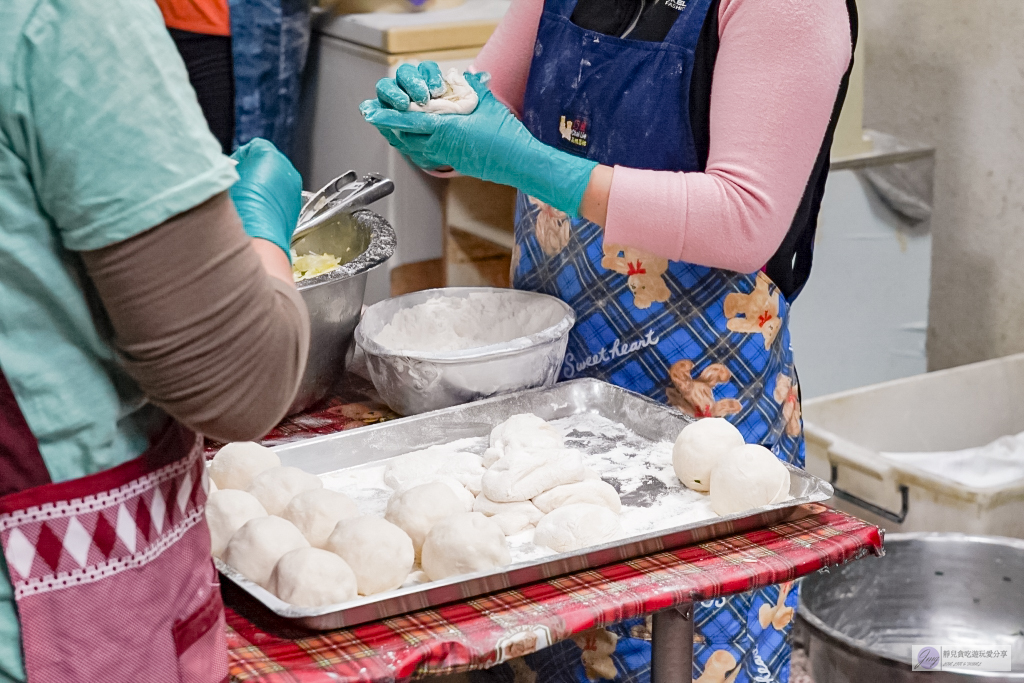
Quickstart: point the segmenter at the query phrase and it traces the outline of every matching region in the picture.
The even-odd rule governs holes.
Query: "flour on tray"
[[[452,352],[507,342],[538,333],[557,324],[564,317],[564,310],[557,302],[541,299],[533,300],[526,306],[521,299],[496,293],[474,293],[466,297],[440,296],[396,313],[392,320],[374,337],[374,342],[394,351]]]
[[[620,520],[626,536],[638,536],[715,518],[708,496],[685,488],[675,475],[672,464],[672,442],[653,442],[636,434],[624,426],[596,414],[584,413],[549,422],[564,435],[566,447],[578,449],[584,454],[584,465],[595,470],[618,491],[622,506]],[[383,515],[388,499],[393,492],[384,482],[383,475],[389,459],[321,475],[325,488],[342,492],[355,499],[363,514]],[[532,561],[555,554],[553,550],[533,544],[534,529],[506,537],[514,564]],[[458,440],[449,445],[456,450],[482,454],[488,444],[487,436]],[[415,576],[409,580],[416,584]]]

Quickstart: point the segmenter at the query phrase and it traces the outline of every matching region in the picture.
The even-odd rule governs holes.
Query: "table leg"
[[[652,658],[651,683],[691,683],[692,679],[693,644],[694,637],[693,614],[693,604],[685,604],[674,608],[655,613],[652,620]]]

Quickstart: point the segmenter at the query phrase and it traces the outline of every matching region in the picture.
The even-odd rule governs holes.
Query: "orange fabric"
[[[230,30],[228,0],[156,0],[165,20],[165,24],[170,28],[208,35],[230,36]]]

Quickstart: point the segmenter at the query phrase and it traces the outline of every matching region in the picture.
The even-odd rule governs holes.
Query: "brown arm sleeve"
[[[129,374],[138,382],[151,401],[193,429],[220,440],[250,440],[263,436],[283,417],[295,395],[305,366],[309,342],[309,321],[305,305],[294,287],[266,273],[226,192],[131,239],[80,255],[112,323],[118,348]]]

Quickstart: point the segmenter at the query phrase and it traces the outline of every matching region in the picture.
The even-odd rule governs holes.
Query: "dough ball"
[[[208,496],[213,493],[219,490],[214,481],[207,476],[207,490],[206,492]]]
[[[295,467],[279,466],[264,471],[254,478],[248,490],[253,495],[258,499],[270,515],[282,515],[286,507],[293,497],[304,491],[323,488],[322,480],[315,476]]]
[[[583,503],[602,505],[615,513],[619,513],[621,509],[621,502],[617,492],[613,486],[601,480],[586,479],[580,482],[558,486],[543,493],[534,498],[533,502],[541,512],[548,513],[557,508],[572,504]]]
[[[371,516],[363,516],[340,522],[329,537],[326,549],[337,554],[345,561],[355,574],[359,595],[370,595],[395,589],[402,585],[412,570],[415,555],[412,540],[402,529],[383,519]]]
[[[510,564],[511,558],[504,534],[497,523],[477,512],[469,512],[451,516],[435,524],[427,536],[422,549],[422,567],[431,580],[435,581],[451,576],[482,571]]]
[[[558,552],[567,552],[598,545],[611,541],[621,536],[622,529],[618,516],[605,506],[586,503],[577,503],[558,508],[546,515],[537,525],[534,540],[535,544],[548,547]]]
[[[207,499],[205,514],[211,537],[211,554],[218,559],[222,556],[231,538],[245,523],[254,518],[267,516],[267,512],[256,498],[247,492],[233,489],[225,489],[212,492]]]
[[[319,488],[304,491],[294,496],[285,508],[282,517],[293,523],[303,534],[312,546],[322,549],[339,521],[359,516],[359,511],[355,502],[347,495],[326,489]]]
[[[733,449],[743,446],[745,442],[739,430],[724,418],[703,418],[685,427],[678,436],[673,448],[673,465],[676,475],[686,487],[696,491],[707,492],[710,488],[711,471],[716,463]]]
[[[352,570],[338,554],[310,547],[293,550],[282,556],[273,569],[267,588],[284,602],[301,607],[315,607],[343,603],[357,597],[357,580]]]
[[[732,450],[719,460],[712,471],[711,478],[710,501],[713,509],[718,515],[725,516],[783,501],[788,497],[790,486],[790,473],[783,463],[769,450],[759,445],[745,445]]]
[[[584,481],[585,475],[581,453],[570,449],[543,449],[518,446],[510,446],[503,457],[487,470],[482,479],[482,491],[486,497],[495,502],[513,502],[529,500],[548,490],[560,485]]]
[[[468,83],[463,75],[456,69],[450,69],[448,73],[444,78],[444,90],[437,96],[432,95],[430,100],[425,104],[411,102],[408,110],[439,114],[469,114],[474,111],[478,103],[478,97],[475,90]]]
[[[277,516],[266,516],[255,518],[245,523],[231,538],[224,553],[223,561],[252,581],[262,586],[266,587],[275,566],[280,558],[286,553],[292,550],[309,547],[309,543],[293,524]]]
[[[232,489],[247,490],[256,476],[267,469],[280,466],[280,459],[272,450],[253,442],[238,442],[227,444],[216,453],[209,466],[208,471],[209,476],[218,489]]]
[[[480,512],[498,524],[507,537],[532,528],[539,522],[543,514],[534,503],[527,501],[507,503],[493,502],[481,493],[475,499],[473,511]]]
[[[396,490],[395,494],[403,493],[413,488],[427,483],[438,482],[443,483],[449,487],[462,503],[464,507],[464,511],[472,511],[475,499],[475,495],[455,479],[449,476],[443,475],[436,475],[413,481],[406,484]]]
[[[395,490],[405,487],[414,482],[424,483],[438,477],[451,477],[475,494],[480,491],[480,479],[485,471],[480,456],[472,453],[456,451],[447,446],[434,446],[427,449],[406,454],[393,459],[387,464],[384,474],[384,483]]]
[[[564,444],[561,433],[554,427],[541,418],[533,414],[528,413],[514,415],[492,429],[489,439],[489,447],[483,454],[483,466],[489,468],[501,458],[509,446],[521,446],[533,448],[542,448],[561,449]]]
[[[405,531],[412,540],[417,557],[427,534],[438,521],[455,514],[465,512],[465,505],[447,484],[440,482],[429,482],[395,494],[388,502],[384,518]]]

